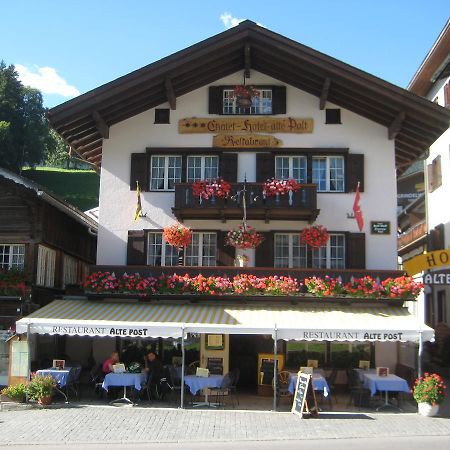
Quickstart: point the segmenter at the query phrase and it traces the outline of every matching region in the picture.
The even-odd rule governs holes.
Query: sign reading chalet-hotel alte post
[[[244,118],[240,117],[234,118],[231,117],[227,118],[217,118],[213,119],[207,118],[187,118],[179,120],[179,134],[206,133],[231,134],[236,133],[313,133],[313,119],[309,118],[276,118],[260,117]]]

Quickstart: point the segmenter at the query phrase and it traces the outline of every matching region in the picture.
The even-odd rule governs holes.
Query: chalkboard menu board
[[[208,358],[207,367],[209,369],[209,373],[212,375],[223,375],[223,358],[217,357],[213,357],[215,358]]]
[[[295,414],[299,415],[302,419],[305,407],[307,412],[318,416],[318,409],[314,391],[313,388],[310,374],[305,374],[299,371],[293,403],[291,411]]]
[[[262,374],[262,377],[261,384],[264,384],[271,385],[274,375],[274,367],[275,361],[273,360],[263,359],[262,361],[260,370]]]

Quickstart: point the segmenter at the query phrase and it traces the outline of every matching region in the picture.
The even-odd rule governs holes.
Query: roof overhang
[[[395,140],[397,168],[406,168],[412,161],[421,156],[436,139],[449,127],[450,111],[399,87],[269,30],[248,20],[237,26],[108,83],[51,109],[48,114],[50,122],[76,153],[89,162],[100,167],[103,139],[109,138],[109,127],[142,112],[167,102],[176,108],[176,98],[240,70],[253,69],[318,97],[322,106],[327,101],[358,114],[387,128],[387,138]]]

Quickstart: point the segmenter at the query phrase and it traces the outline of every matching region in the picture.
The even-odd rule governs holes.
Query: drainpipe
[[[185,333],[184,329],[185,327],[183,323],[181,330],[182,332],[181,340],[182,360],[181,384],[180,401],[180,408],[184,408],[184,390],[185,358]]]
[[[419,331],[419,338],[418,357],[418,376],[421,377],[423,372],[422,363],[423,344],[423,340],[422,331]]]
[[[274,391],[273,398],[273,410],[276,411],[277,409],[277,395],[276,390],[277,392],[277,375],[278,371],[277,364],[277,328],[275,323],[274,330],[274,370],[273,387]]]
[[[27,334],[26,332],[27,340],[27,346],[28,350],[27,359],[27,381],[31,381],[31,338],[30,327],[30,323],[27,323]],[[28,403],[29,400],[28,393],[26,393],[26,402]]]

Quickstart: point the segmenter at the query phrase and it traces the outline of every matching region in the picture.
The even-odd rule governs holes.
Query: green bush
[[[1,391],[1,394],[8,397],[13,400],[20,401],[24,400],[26,392],[26,385],[22,383],[19,384],[10,386],[9,386],[5,388]]]
[[[53,393],[53,391],[56,386],[56,382],[54,378],[50,376],[42,376],[36,375],[28,385],[26,389],[28,395],[30,399],[37,401],[45,397],[50,397]]]

